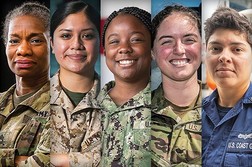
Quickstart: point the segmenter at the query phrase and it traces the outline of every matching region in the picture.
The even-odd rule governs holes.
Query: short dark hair
[[[7,38],[8,34],[10,21],[15,18],[19,16],[21,16],[28,15],[36,17],[42,22],[45,29],[49,32],[50,30],[50,11],[45,5],[41,4],[38,2],[25,2],[20,6],[15,8],[9,12],[6,16],[3,26],[3,33],[2,38],[4,39],[4,43],[6,43]]]
[[[51,23],[50,27],[51,31],[50,30],[50,35],[53,39],[53,34],[54,32],[60,24],[62,24],[68,15],[76,13],[83,11],[83,12],[88,18],[95,26],[99,34],[100,30],[100,13],[92,6],[80,0],[77,1],[73,1],[66,3],[61,4],[58,9],[54,12],[51,18]]]
[[[246,34],[248,43],[252,46],[252,27],[250,22],[247,18],[246,16],[240,14],[235,10],[231,8],[224,7],[220,7],[215,11],[211,17],[206,20],[204,29],[205,33],[205,37],[206,43],[207,44],[210,37],[214,32],[215,30],[220,28],[236,30],[240,32],[240,33],[244,33]]]
[[[179,5],[176,4],[174,5],[167,6],[162,10],[153,18],[152,23],[152,34],[153,40],[155,40],[157,32],[157,30],[164,19],[171,15],[171,14],[176,13],[184,14],[185,15],[192,19],[196,24],[200,34],[201,34],[201,20],[199,15],[197,11],[193,9]]]
[[[152,27],[151,24],[151,14],[148,12],[144,10],[137,7],[125,7],[121,9],[120,9],[117,11],[112,12],[106,20],[104,26],[102,33],[102,42],[103,48],[105,45],[105,34],[108,27],[110,23],[114,18],[120,14],[129,14],[134,16],[140,20],[146,27],[149,31],[151,36]]]

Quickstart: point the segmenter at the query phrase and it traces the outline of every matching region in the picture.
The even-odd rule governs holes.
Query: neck
[[[236,103],[240,100],[247,90],[249,86],[250,83],[246,84],[237,86],[237,88],[227,88],[219,87],[217,86],[218,93],[219,95],[218,102],[220,106],[227,107],[231,107],[235,106]],[[231,97],[233,98],[230,98]]]
[[[196,72],[191,78],[185,81],[177,81],[171,80],[171,79],[164,76],[162,76],[162,81],[164,93],[165,98],[174,104],[178,106],[186,106],[190,105],[193,101],[198,95],[200,87],[198,83],[197,77],[197,73]]]
[[[32,78],[22,77],[16,76],[16,91],[18,92],[16,92],[18,96],[24,95],[35,91],[39,89],[45,84],[49,81],[48,72],[45,73],[45,74],[38,78]]]
[[[139,81],[132,83],[126,82],[116,79],[115,80],[115,86],[109,93],[110,96],[117,105],[121,105],[128,101],[131,98],[137,94],[145,88],[149,82],[149,78],[145,78],[147,79],[142,79]]]
[[[59,76],[60,81],[63,86],[64,87],[70,91],[75,92],[83,93],[87,92],[93,87],[94,79],[94,71],[91,72],[85,75],[81,74],[74,73],[63,69],[61,67],[60,71]]]

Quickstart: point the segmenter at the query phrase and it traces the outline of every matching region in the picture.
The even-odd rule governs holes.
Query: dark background
[[[6,58],[4,42],[3,43],[2,34],[3,24],[5,17],[9,11],[16,7],[17,6],[21,5],[23,2],[27,2],[24,0],[1,0],[0,13],[0,25],[1,23],[0,34],[1,37],[0,42],[0,92],[6,91],[9,87],[15,83],[15,76],[10,70],[8,66],[7,60]],[[49,8],[50,8],[50,0],[38,0],[36,1],[40,2]]]
[[[9,87],[15,83],[15,76],[11,71],[9,68],[7,61],[5,52],[5,48],[2,37],[2,32],[4,19],[8,12],[17,6],[21,5],[23,2],[30,1],[36,1],[34,0],[1,0],[0,13],[0,37],[1,35],[0,43],[0,92],[6,91]],[[49,8],[51,12],[51,15],[60,4],[63,3],[71,1],[72,0],[35,0],[39,2],[40,2]],[[52,74],[57,70],[58,66],[56,61],[55,60],[54,55],[51,54],[50,63],[50,69],[53,73]],[[98,11],[100,11],[100,0],[83,0],[86,2],[92,5],[97,8]]]

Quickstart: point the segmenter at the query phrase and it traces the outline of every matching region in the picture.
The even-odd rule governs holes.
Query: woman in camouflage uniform
[[[38,3],[30,3],[28,2],[10,11],[6,17],[4,24],[3,36],[6,48],[6,53],[9,66],[16,78],[16,84],[14,85],[8,90],[0,95],[0,160],[1,158],[0,166],[49,166],[49,138],[48,131],[49,125],[46,127],[49,117],[49,112],[50,108],[49,101],[49,79],[48,75],[49,69],[49,23],[50,13],[48,8]]]
[[[102,36],[102,39],[107,66],[114,75],[115,81],[112,81],[106,84],[99,95],[99,102],[101,105],[103,114],[102,125],[103,129],[102,144],[102,166],[142,166],[146,167],[150,166],[150,154],[149,150],[150,130],[150,108],[151,101],[150,86],[149,82],[150,78],[151,50],[151,15],[144,10],[134,7],[126,7],[114,12],[106,20]]]
[[[51,21],[51,41],[52,51],[55,55],[56,59],[60,66],[59,70],[51,79],[51,134],[51,164],[58,166],[97,166],[100,161],[100,115],[98,111],[98,106],[95,99],[99,92],[100,84],[98,75],[95,71],[94,68],[96,60],[99,54],[99,29],[100,17],[98,12],[91,6],[81,1],[77,1],[64,4],[57,9],[52,16]]]
[[[153,30],[153,54],[162,74],[162,82],[158,88],[152,92],[152,104],[153,106],[151,122],[152,121],[151,141],[152,161],[152,166],[164,167],[165,166],[187,166],[191,165],[196,166],[201,166],[201,84],[197,77],[197,71],[201,63],[201,43],[200,28],[201,24],[198,14],[192,9],[178,5],[168,6],[157,14],[152,20]]]

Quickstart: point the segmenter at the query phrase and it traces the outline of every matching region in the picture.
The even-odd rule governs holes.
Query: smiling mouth
[[[82,55],[68,55],[69,58],[73,60],[85,60],[87,57],[88,56]]]
[[[127,66],[132,65],[133,64],[135,60],[121,60],[119,61],[118,61],[120,65]]]
[[[175,66],[180,67],[187,65],[189,63],[189,59],[184,59],[180,60],[171,60],[170,63]]]

